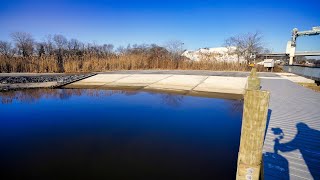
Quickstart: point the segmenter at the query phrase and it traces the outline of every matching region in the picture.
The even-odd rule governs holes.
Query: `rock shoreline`
[[[67,75],[42,75],[36,76],[38,75],[32,76],[4,76],[0,77],[0,91],[5,91],[18,89],[35,88],[53,88],[62,86],[94,75],[96,74],[77,74],[69,75],[65,74]]]

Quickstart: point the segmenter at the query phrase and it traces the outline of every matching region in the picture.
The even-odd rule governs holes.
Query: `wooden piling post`
[[[247,89],[250,90],[260,90],[260,79],[257,77],[248,77],[247,85]]]
[[[247,85],[247,89],[252,90],[259,90],[260,88],[260,80],[257,75],[256,68],[252,68],[250,75],[248,78]]]
[[[240,144],[238,159],[236,179],[239,180],[258,180],[259,178],[262,161],[262,151],[267,118],[268,109],[270,94],[268,91],[252,90],[246,90],[246,93],[244,97],[244,105],[242,122],[242,126]]]
[[[250,77],[257,77],[257,72],[256,68],[252,68],[250,73]]]

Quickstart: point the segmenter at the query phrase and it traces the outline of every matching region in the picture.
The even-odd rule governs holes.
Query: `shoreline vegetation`
[[[0,41],[0,73],[20,72],[37,73],[67,73],[90,72],[99,72],[121,70],[147,70],[152,69],[175,70],[201,70],[224,71],[248,71],[252,68],[248,66],[249,62],[248,57],[246,62],[236,62],[218,61],[215,57],[219,54],[211,54],[196,62],[180,55],[184,52],[183,43],[179,41],[170,41],[162,46],[155,44],[128,45],[127,47],[119,46],[116,50],[112,44],[108,44],[98,45],[94,43],[83,43],[76,39],[68,39],[62,35],[49,35],[39,42],[34,40],[31,34],[23,32],[16,32],[11,34],[12,42],[4,41]],[[257,34],[246,34],[244,39],[257,39],[248,44],[240,43],[239,47],[236,52],[238,56],[247,54],[257,49],[263,49],[259,46],[249,51],[248,48],[239,48],[242,47],[252,47],[253,43],[262,41]],[[237,46],[238,41],[231,38],[226,45],[231,46]],[[266,71],[262,66],[257,68],[258,71]]]
[[[208,61],[194,61],[182,58],[176,59],[169,58],[162,55],[150,53],[152,54],[140,54],[110,55],[101,57],[94,55],[70,56],[64,56],[62,64],[58,63],[55,56],[29,57],[16,57],[8,58],[1,56],[0,59],[0,73],[20,72],[39,73],[53,73],[62,72],[66,73],[89,72],[99,72],[121,70],[149,70],[153,69],[174,70],[202,70],[225,71],[249,71],[251,68],[245,63],[241,64],[228,62]],[[264,68],[258,68],[261,72]]]

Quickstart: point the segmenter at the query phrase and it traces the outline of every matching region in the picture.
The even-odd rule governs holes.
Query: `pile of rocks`
[[[33,88],[33,85],[38,88],[40,83],[45,83],[50,84],[54,83],[53,87],[57,87],[65,85],[94,75],[95,74],[73,74],[71,75],[54,75],[24,76],[0,76],[0,91],[4,91],[13,89],[17,89],[19,87],[18,89],[22,88]],[[32,85],[29,84],[32,83]]]

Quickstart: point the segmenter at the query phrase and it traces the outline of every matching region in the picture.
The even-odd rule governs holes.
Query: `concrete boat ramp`
[[[314,81],[289,73],[259,73],[262,89],[270,91],[271,95],[269,110],[268,125],[263,149],[264,153],[263,157],[264,161],[263,167],[264,179],[268,180],[285,179],[320,179],[320,93],[298,85],[298,83],[313,83]],[[95,88],[99,89],[126,88],[145,90],[172,91],[183,93],[189,95],[216,94],[224,94],[223,98],[227,94],[242,96],[245,91],[248,73],[238,72],[182,71],[121,71],[97,75],[65,86],[65,88]]]
[[[202,94],[208,96],[213,95],[217,93],[228,94],[228,97],[232,96],[235,97],[241,97],[244,91],[246,84],[246,77],[230,77],[214,76],[192,75],[161,74],[100,74],[65,86],[65,88],[85,88],[108,89],[128,89],[148,91],[174,92],[189,95],[200,95]]]

